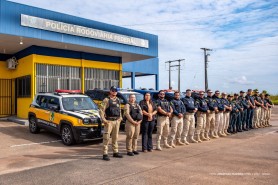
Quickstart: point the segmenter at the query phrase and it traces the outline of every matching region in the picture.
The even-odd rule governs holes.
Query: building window
[[[27,75],[29,76],[25,76],[18,78],[17,79],[17,97],[31,97],[31,75]]]
[[[99,89],[108,89],[112,86],[114,86],[119,87],[120,71],[116,70],[109,70],[99,69],[89,68],[85,68],[85,90],[98,88]]]
[[[81,88],[81,68],[77,67],[63,66],[57,65],[37,64],[36,65],[36,93],[41,92],[53,92],[57,89],[76,90],[80,90]]]

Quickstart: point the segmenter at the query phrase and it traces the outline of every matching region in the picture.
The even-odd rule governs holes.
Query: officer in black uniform
[[[254,97],[252,95],[252,89],[248,89],[247,94],[245,97],[249,105],[249,108],[247,110],[247,116],[246,120],[247,124],[245,125],[249,126],[246,128],[250,129],[253,129],[253,119],[254,109],[256,108],[254,100]]]
[[[236,114],[236,132],[242,132],[242,125],[241,112],[243,112],[243,107],[239,100],[238,99],[239,95],[235,93],[234,96],[234,100],[236,108],[237,106],[238,112]]]
[[[240,92],[239,101],[241,104],[243,108],[243,111],[241,113],[242,129],[242,130],[246,131],[248,130],[247,117],[247,111],[250,106],[247,100],[244,96],[244,94],[245,92],[241,90]]]
[[[232,96],[230,95],[228,95],[228,99],[232,107],[232,110],[230,114],[230,125],[228,131],[229,133],[234,134],[236,133],[236,124],[239,111],[238,107],[236,105],[236,101],[232,99]]]

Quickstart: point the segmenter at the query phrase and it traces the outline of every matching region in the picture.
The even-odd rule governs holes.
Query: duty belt
[[[106,119],[106,120],[113,121],[115,121],[119,119],[119,117],[109,117],[107,118]]]

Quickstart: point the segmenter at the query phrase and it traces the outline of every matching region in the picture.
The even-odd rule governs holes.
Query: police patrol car
[[[77,142],[88,139],[93,139],[102,138],[102,125],[97,106],[91,99],[91,98],[85,95],[77,94],[82,92],[81,91],[71,90],[56,90],[55,93],[38,93],[30,106],[28,115],[29,121],[29,128],[30,132],[35,134],[39,133],[40,129],[45,129],[52,132],[60,135],[63,143],[66,145],[71,145]]]

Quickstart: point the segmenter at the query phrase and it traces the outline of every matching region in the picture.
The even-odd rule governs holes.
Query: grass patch
[[[276,105],[278,105],[278,95],[274,95],[272,96],[271,94],[270,98],[272,102]]]

